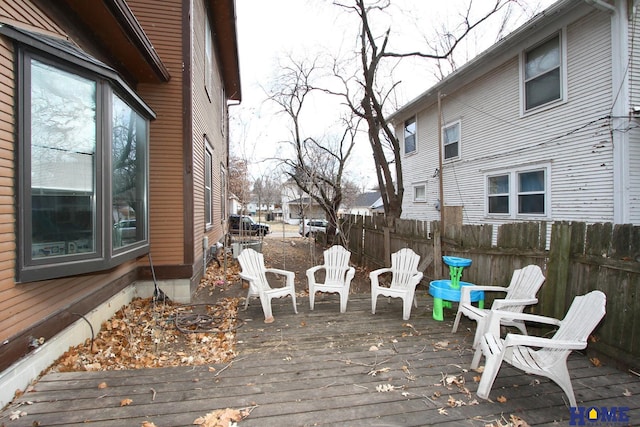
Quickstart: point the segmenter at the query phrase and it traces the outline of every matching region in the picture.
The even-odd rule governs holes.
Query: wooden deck
[[[0,426],[141,426],[145,420],[160,427],[193,425],[195,419],[217,409],[232,408],[250,408],[250,415],[240,422],[239,426],[423,426],[427,425],[466,426],[506,425],[512,414],[532,425],[569,425],[569,412],[564,394],[558,386],[543,378],[526,375],[508,366],[503,366],[491,394],[492,401],[481,400],[475,395],[478,373],[468,370],[472,355],[470,348],[474,323],[464,319],[458,334],[450,334],[453,312],[445,313],[445,322],[433,321],[430,311],[430,299],[421,292],[418,309],[414,308],[410,322],[401,321],[401,301],[379,298],[377,314],[371,315],[369,295],[351,296],[346,314],[339,314],[337,296],[319,297],[314,311],[309,310],[307,298],[298,298],[298,315],[293,314],[290,299],[273,300],[275,323],[266,325],[257,301],[239,315],[248,321],[238,330],[238,357],[229,365],[176,368],[121,371],[47,374],[35,386],[35,390],[21,397],[0,415]],[[594,367],[584,355],[574,353],[570,358],[570,371],[579,405],[601,407],[629,407],[630,422],[606,425],[640,425],[640,377],[604,366]],[[10,412],[24,410],[28,415],[9,421]],[[130,406],[121,406],[122,399],[132,399]],[[97,386],[106,381],[108,388]]]

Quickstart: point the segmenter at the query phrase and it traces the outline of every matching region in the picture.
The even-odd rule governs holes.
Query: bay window
[[[47,279],[104,270],[148,252],[148,126],[154,114],[120,78],[113,70],[66,41],[5,26],[1,31],[16,41],[17,167],[17,199],[16,218],[18,237],[17,280],[21,282]]]

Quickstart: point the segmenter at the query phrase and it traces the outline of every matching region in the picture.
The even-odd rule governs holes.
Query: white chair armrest
[[[242,279],[247,281],[252,282],[256,280],[256,278],[255,277],[242,272],[240,272],[239,275]]]
[[[390,272],[393,270],[390,268],[382,268],[370,272],[369,276],[371,277],[372,279],[375,275],[376,277],[384,273]]]
[[[354,278],[355,274],[355,268],[353,267],[349,267],[346,274],[346,281],[347,283],[351,281]]]
[[[287,280],[287,286],[293,287],[294,283],[295,273],[291,271],[281,270],[283,269],[270,268],[266,268],[265,272],[286,276]]]
[[[307,275],[308,277],[309,273],[314,274],[316,273],[316,271],[320,270],[326,267],[323,265],[317,265],[314,267],[308,268],[307,271]]]
[[[309,277],[313,277],[317,271],[318,271],[325,268],[325,266],[323,265],[317,265],[306,270],[306,275]]]
[[[461,286],[460,290],[461,292],[460,300],[460,304],[471,304],[471,292],[480,291],[498,291],[507,292],[506,288],[498,286],[481,286],[476,285],[472,286]]]
[[[417,272],[419,273],[414,274],[411,279],[411,284],[415,287],[419,284],[423,277],[423,273],[421,272]]]
[[[264,271],[267,272],[281,275],[288,276],[296,273],[289,271],[280,269],[272,268],[268,268]]]
[[[559,320],[554,318],[538,315],[518,312],[504,311],[492,309],[489,313],[487,320],[487,328],[484,330],[496,336],[500,336],[500,330],[501,320],[505,318],[511,320],[520,320],[559,326],[562,322]]]
[[[514,306],[531,305],[535,304],[538,302],[537,298],[533,298],[529,299],[496,299],[493,303],[491,309],[495,310],[499,310],[503,308]]]
[[[587,343],[582,341],[555,340],[547,338],[515,334],[508,333],[504,341],[504,347],[519,346],[527,346],[545,348],[549,348],[571,350],[579,350],[587,347]]]

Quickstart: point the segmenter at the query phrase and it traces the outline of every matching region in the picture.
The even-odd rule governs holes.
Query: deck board
[[[251,413],[240,426],[284,426],[340,425],[357,426],[484,426],[516,415],[532,425],[566,425],[570,419],[565,397],[559,387],[545,378],[529,376],[504,364],[491,391],[492,402],[475,397],[478,373],[468,369],[473,353],[470,348],[475,324],[463,318],[458,333],[450,334],[454,312],[445,312],[445,322],[436,322],[431,318],[429,298],[422,294],[409,322],[401,320],[402,309],[400,300],[379,299],[376,315],[372,315],[370,298],[366,295],[350,296],[347,313],[339,314],[337,297],[317,298],[314,311],[309,311],[308,298],[298,298],[298,316],[293,313],[290,299],[273,300],[274,324],[264,324],[259,302],[255,301],[238,315],[246,321],[238,331],[237,357],[231,364],[206,366],[98,372],[52,373],[40,378],[32,391],[21,397],[0,415],[0,422],[8,426],[70,426],[90,423],[96,426],[140,426],[143,421],[152,421],[157,426],[189,426],[198,417],[217,409],[252,407]],[[632,425],[640,425],[640,377],[605,366],[594,367],[584,355],[576,352],[569,359],[571,377],[579,406],[628,406]],[[9,412],[19,407],[29,414],[15,421],[8,421]],[[449,375],[457,376],[462,384],[445,386],[442,379]],[[378,392],[375,387],[386,384],[394,386],[392,391]],[[121,407],[120,401],[125,398],[132,399],[132,405]],[[451,408],[447,403],[450,398],[463,405]],[[504,403],[496,402],[498,396],[507,397]],[[108,388],[97,388],[104,381]]]

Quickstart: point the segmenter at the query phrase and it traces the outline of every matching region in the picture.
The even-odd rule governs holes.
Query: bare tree
[[[392,220],[400,217],[402,210],[402,202],[404,191],[401,157],[401,146],[392,126],[387,119],[386,103],[393,93],[397,83],[385,86],[380,84],[378,77],[384,59],[415,57],[437,60],[447,60],[463,39],[488,18],[515,0],[493,0],[492,6],[476,19],[472,18],[470,2],[465,14],[461,15],[461,24],[456,27],[454,31],[447,32],[444,40],[431,52],[412,51],[403,53],[387,51],[391,31],[390,27],[380,35],[376,34],[371,19],[376,12],[384,12],[391,4],[391,0],[377,0],[368,3],[364,0],[354,0],[351,5],[334,0],[334,4],[356,14],[360,21],[360,30],[358,38],[358,53],[362,75],[355,77],[358,90],[347,89],[353,82],[344,75],[335,74],[343,83],[345,88],[343,92],[330,91],[342,95],[354,114],[366,121],[368,128],[368,138],[372,149],[378,183],[386,216]]]
[[[229,191],[237,197],[243,209],[244,210],[250,201],[251,191],[250,193],[249,165],[247,161],[238,157],[230,156],[229,159]]]
[[[262,176],[255,179],[253,186],[253,193],[258,201],[258,208],[260,211],[263,204],[267,206],[267,213],[270,213],[270,206],[275,205],[280,201],[281,196],[280,185],[269,173],[266,173]]]
[[[294,157],[281,159],[285,166],[285,173],[307,194],[316,202],[325,213],[329,222],[327,236],[334,236],[337,226],[338,212],[343,196],[343,177],[348,160],[355,144],[359,120],[352,115],[342,117],[342,135],[335,137],[328,135],[322,138],[302,137],[302,114],[305,103],[316,88],[313,84],[313,78],[320,68],[315,61],[299,61],[289,58],[281,67],[278,80],[269,95],[269,99],[278,105],[281,112],[287,116],[291,124],[291,138],[290,143],[294,152]]]

